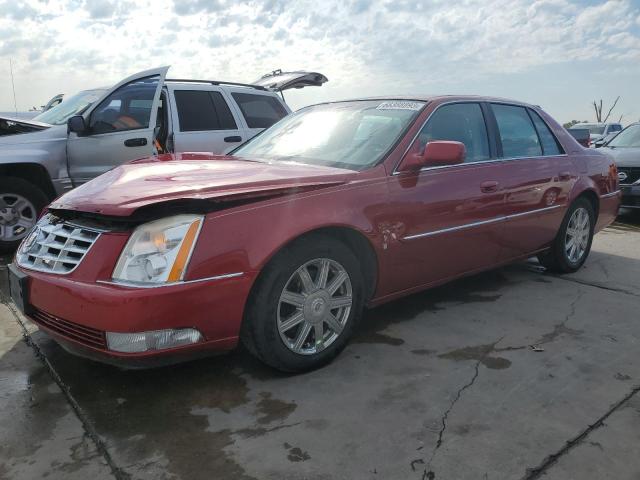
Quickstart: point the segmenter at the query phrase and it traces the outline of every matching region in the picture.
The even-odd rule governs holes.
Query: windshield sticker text
[[[422,108],[424,104],[419,102],[403,101],[387,101],[382,103],[376,107],[379,110],[409,110],[418,111]]]

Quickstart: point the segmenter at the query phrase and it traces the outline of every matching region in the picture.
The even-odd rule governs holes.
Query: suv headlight
[[[117,282],[140,284],[164,284],[178,282],[182,280],[189,260],[203,221],[203,217],[198,215],[178,215],[154,221],[141,225],[134,230],[120,256],[113,273],[112,279]]]

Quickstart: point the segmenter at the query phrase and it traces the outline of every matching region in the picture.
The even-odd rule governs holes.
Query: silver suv
[[[30,120],[0,117],[0,250],[12,249],[24,237],[34,223],[40,210],[57,196],[125,162],[157,154],[190,151],[226,153],[292,112],[281,97],[283,90],[321,85],[328,80],[324,75],[314,72],[271,72],[252,84],[203,80],[165,79],[169,66],[138,73],[123,80],[111,88],[87,90],[65,99],[62,103]]]

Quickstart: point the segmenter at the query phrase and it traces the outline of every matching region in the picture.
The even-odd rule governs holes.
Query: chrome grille
[[[25,268],[49,273],[66,274],[74,270],[80,263],[100,234],[99,232],[83,227],[77,226],[58,220],[50,214],[43,217],[21,244],[16,254],[17,264]]]

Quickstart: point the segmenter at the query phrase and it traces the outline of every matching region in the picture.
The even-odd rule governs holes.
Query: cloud
[[[13,58],[16,75],[29,80],[16,87],[27,104],[42,104],[41,97],[115,82],[136,71],[163,64],[172,64],[171,76],[250,81],[275,68],[317,70],[327,74],[331,81],[321,89],[304,89],[306,100],[390,93],[424,92],[429,90],[475,92],[490,90],[507,78],[526,78],[528,74],[545,71],[552,83],[562,81],[553,73],[569,64],[564,76],[575,81],[595,80],[605,66],[625,78],[640,75],[640,7],[635,0],[592,0],[587,4],[573,0],[429,0],[248,0],[240,2],[225,0],[27,0],[0,0],[0,111],[8,106],[6,65],[8,57]],[[545,87],[539,84],[530,89],[514,90],[514,94],[526,96]],[[288,96],[294,100],[303,93],[293,92]]]
[[[0,12],[2,12],[2,16],[5,16],[10,19],[20,21],[30,17],[35,17],[37,14],[37,10],[28,4],[18,1],[9,0],[0,1]]]
[[[214,12],[221,11],[226,5],[226,0],[174,0],[173,5],[173,9],[177,15],[190,15],[202,12]]]

